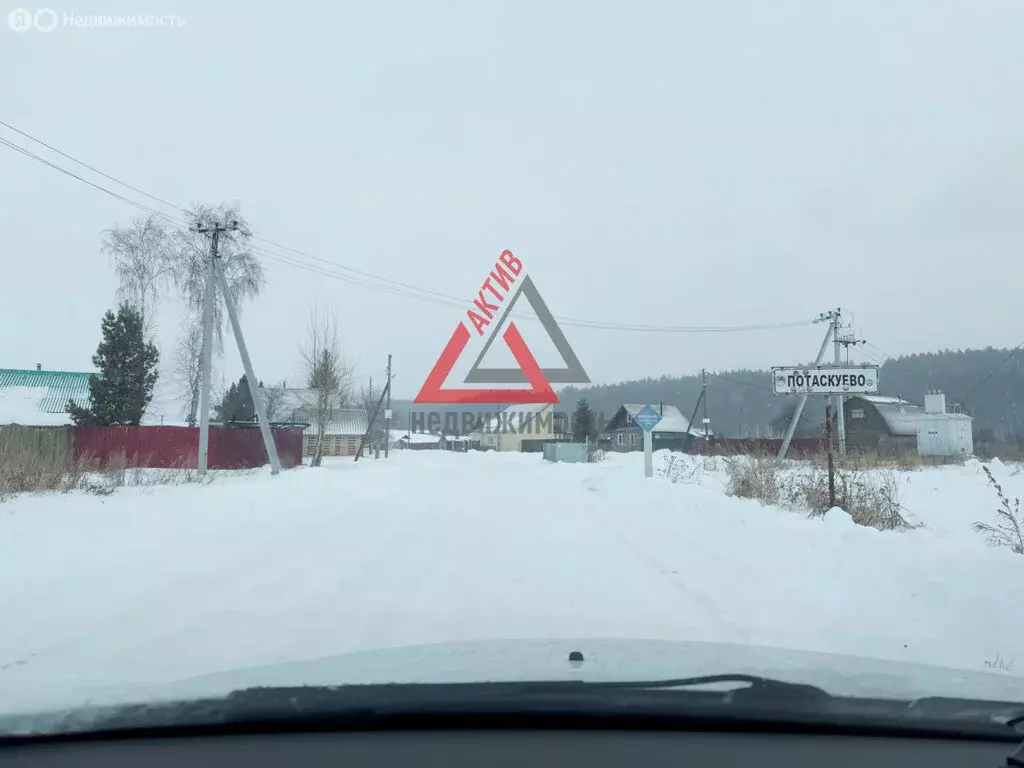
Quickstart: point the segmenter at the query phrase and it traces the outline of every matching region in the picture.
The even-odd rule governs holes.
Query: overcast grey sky
[[[1020,284],[1024,214],[1024,4],[1018,0],[806,2],[348,2],[299,4],[165,0],[47,0],[57,15],[179,15],[185,25],[144,29],[59,27],[52,32],[0,30],[0,118],[149,193],[178,203],[236,201],[259,235],[313,255],[470,300],[503,247],[519,255],[554,314],[613,322],[693,326],[787,322],[839,305],[852,311],[859,332],[889,354],[984,345],[1014,345],[1024,337]],[[101,230],[141,212],[0,145],[0,222],[4,280],[0,366],[90,370],[102,312],[114,303],[115,280],[99,247]],[[395,354],[397,396],[413,396],[465,310],[382,293],[266,260],[267,289],[245,309],[243,321],[260,379],[297,379],[299,343],[312,306],[335,308],[346,354],[364,375],[381,375],[387,352]],[[781,365],[814,356],[822,328],[702,335],[636,333],[565,327],[567,337],[595,382],[722,368]],[[170,302],[162,312],[159,341],[169,359],[180,309]],[[81,171],[4,128],[0,135]],[[242,372],[230,347],[222,365],[229,379]],[[528,343],[540,326],[522,324]]]

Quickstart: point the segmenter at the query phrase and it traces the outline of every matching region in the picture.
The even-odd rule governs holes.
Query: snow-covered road
[[[123,489],[111,496],[25,496],[0,505],[0,707],[54,688],[85,691],[117,684],[152,684],[246,666],[301,660],[364,649],[456,640],[575,637],[710,640],[826,651],[939,664],[982,671],[996,657],[1024,666],[1024,615],[1013,585],[1020,583],[1024,559],[1005,550],[992,550],[968,526],[993,506],[975,466],[916,472],[908,504],[927,529],[888,534],[855,526],[842,514],[818,520],[724,496],[713,478],[699,485],[643,479],[639,455],[619,456],[595,465],[550,465],[535,455],[396,453],[389,461],[339,461],[319,470],[300,468],[273,479],[265,474],[219,477],[210,485]]]

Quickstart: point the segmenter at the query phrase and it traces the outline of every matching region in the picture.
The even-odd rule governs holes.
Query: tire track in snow
[[[302,593],[290,589],[299,574],[309,571],[311,555],[336,545],[336,534],[346,532],[346,524],[358,517],[354,513],[313,507],[298,512],[285,509],[271,515],[253,515],[253,525],[232,527],[240,518],[228,518],[219,530],[205,531],[205,535],[225,541],[223,558],[207,549],[200,567],[171,565],[144,587],[120,598],[116,606],[104,605],[100,594],[94,618],[85,625],[70,626],[68,632],[31,652],[31,658],[44,660],[48,665],[64,663],[77,669],[96,669],[107,659],[113,665],[124,665],[124,656],[158,656],[157,649],[166,647],[169,659],[191,655],[177,650],[195,648],[203,656],[199,637],[216,633],[217,629],[236,633],[248,623],[256,630],[274,610],[266,594],[275,590],[281,595]],[[327,553],[336,566],[362,556],[374,557],[386,548],[366,540],[366,529],[358,536],[367,546],[350,548],[341,559],[331,552]],[[385,538],[403,527],[402,519],[381,527],[378,521],[368,528],[374,539]],[[331,478],[331,486],[337,482],[340,497],[343,493],[348,478],[339,473]],[[124,627],[124,631],[111,643],[111,630]],[[255,632],[247,644],[258,644],[262,633]],[[314,558],[319,565],[325,557]]]
[[[750,633],[730,620],[722,617],[720,611],[709,599],[687,586],[680,577],[678,571],[670,569],[651,555],[632,543],[621,534],[615,533],[615,538],[630,552],[647,567],[663,578],[690,602],[698,606],[706,617],[713,623],[725,630],[729,637],[730,641],[745,643],[750,641]]]
[[[667,585],[678,595],[683,597],[687,605],[696,608],[698,613],[706,619],[705,623],[716,628],[714,639],[728,642],[749,643],[751,636],[750,632],[730,619],[723,617],[722,612],[707,595],[701,593],[688,586],[677,569],[670,567],[639,545],[630,540],[622,530],[622,523],[630,517],[623,513],[614,515],[601,505],[597,505],[598,512],[584,512],[587,526],[594,531],[598,531],[629,554],[631,560],[639,562],[648,571],[655,574],[660,582]],[[588,493],[604,493],[604,477],[589,476],[580,484]],[[720,545],[720,540],[711,538],[699,544],[705,547],[714,547]]]

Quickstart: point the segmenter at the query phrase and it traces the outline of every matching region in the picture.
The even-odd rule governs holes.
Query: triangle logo
[[[445,389],[444,384],[472,337],[464,321],[459,323],[416,397],[414,403],[516,404],[560,402],[550,383],[589,383],[589,378],[529,276],[525,277],[507,303],[464,382],[468,384],[528,384],[530,388]],[[514,356],[518,368],[482,368],[480,363],[498,335],[498,331],[521,296],[525,296],[562,358],[565,368],[542,369],[522,337],[514,321],[510,321],[501,337]],[[522,270],[522,264],[506,249],[483,286],[501,300],[491,278],[502,288],[507,288],[508,279],[513,279],[507,270],[502,269],[503,264],[517,276]],[[479,331],[484,318],[470,310],[468,314]],[[482,288],[479,301],[474,302],[477,308],[498,309],[483,302],[484,293]]]
[[[505,319],[513,309],[521,296],[524,296],[534,311],[565,364],[565,368],[543,368],[543,373],[549,382],[558,383],[590,383],[589,378],[530,277],[526,276],[494,327],[500,328]],[[524,383],[528,381],[526,374],[522,369],[508,368],[481,369],[481,362],[493,343],[497,333],[489,337],[465,379],[465,383]]]

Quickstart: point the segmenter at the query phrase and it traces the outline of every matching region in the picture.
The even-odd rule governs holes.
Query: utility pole
[[[839,346],[845,347],[846,351],[846,362],[849,366],[849,347],[867,343],[865,339],[857,339],[852,329],[847,332],[840,332],[838,325],[835,334],[835,341],[837,348],[837,356]],[[842,395],[839,398],[837,417],[839,446],[839,450],[841,454],[846,454],[846,438],[845,415]]]
[[[836,506],[835,489],[835,470],[831,413],[831,405],[826,402],[826,434],[828,477],[829,507],[830,509]]]
[[[692,426],[701,406],[705,402],[706,396],[706,380],[705,369],[702,368],[702,387],[701,392],[696,402],[688,423],[688,434],[692,434]],[[706,404],[705,406],[705,418],[706,416]]]
[[[251,391],[261,433],[273,476],[279,474],[281,467],[279,457],[265,410],[264,395],[258,386],[254,371],[238,318],[237,312],[218,253],[218,246],[220,233],[239,229],[236,220],[224,225],[215,222],[211,227],[198,225],[195,231],[211,233],[212,237],[210,262],[204,308],[203,378],[201,396],[199,472],[204,475],[208,467],[209,425],[209,391],[212,357],[212,326],[215,295],[214,278],[219,281],[228,315],[247,379],[252,385]]]
[[[231,295],[222,263],[218,260],[215,264],[216,271],[220,281],[228,316],[247,378],[252,383],[250,390],[257,416],[259,427],[273,475],[278,475],[282,468],[265,408],[265,391],[257,385],[259,380],[255,374],[240,325],[234,300]]]
[[[779,459],[785,458],[787,451],[808,398],[808,394],[802,394],[788,428],[779,453]],[[834,331],[833,314],[831,311],[820,315],[813,321],[817,323],[829,321],[828,327],[813,366],[820,365]]]
[[[389,458],[390,429],[391,411],[391,394],[390,387],[392,376],[392,355],[388,354],[387,375],[385,417],[385,459]]]
[[[198,471],[200,475],[204,475],[208,468],[209,434],[209,396],[212,361],[213,315],[215,296],[215,267],[218,251],[220,233],[226,231],[226,227],[215,222],[211,227],[199,223],[196,227],[197,232],[211,234],[211,250],[207,269],[206,290],[204,299],[202,362],[200,402],[200,427],[199,436]]]
[[[843,398],[842,394],[835,394],[834,400],[838,431],[838,447],[840,455],[845,454],[845,422],[843,408]],[[834,313],[830,313],[832,316],[833,332],[834,354],[834,363],[837,368],[842,365],[840,331],[841,313],[841,309],[837,308]]]
[[[852,329],[847,332],[840,334],[838,341],[846,350],[846,365],[850,364],[849,356],[850,352],[850,347],[860,345],[866,344],[868,340],[862,339],[857,339],[855,334]]]
[[[709,454],[709,419],[707,415],[707,400],[706,396],[707,384],[707,374],[706,369],[702,368],[702,389],[703,411],[702,423],[704,432],[705,444],[705,454]]]
[[[362,437],[357,451],[353,460],[357,463],[363,451],[372,430],[372,425],[375,421],[383,404],[385,396],[385,391],[382,391],[372,412],[370,416],[366,433]]]

